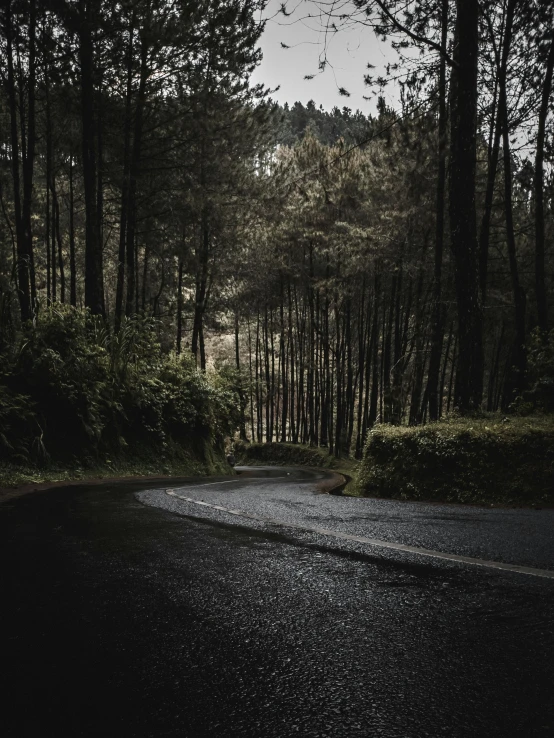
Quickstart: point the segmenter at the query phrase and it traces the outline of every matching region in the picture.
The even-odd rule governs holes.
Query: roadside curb
[[[351,480],[351,478],[344,474],[337,472],[327,470],[333,477],[327,480],[323,480],[315,485],[321,493],[337,496],[342,496],[343,491],[346,486]]]
[[[30,483],[19,485],[15,487],[0,487],[0,504],[35,493],[68,487],[92,487],[104,484],[109,484],[153,482],[179,481],[188,479],[191,477],[175,477],[168,475],[157,475],[133,476],[135,475],[126,476],[101,477],[91,478],[80,478]]]

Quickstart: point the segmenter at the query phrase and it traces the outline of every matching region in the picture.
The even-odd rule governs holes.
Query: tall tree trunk
[[[50,203],[50,189],[48,185],[50,175],[49,168],[49,158],[47,154],[46,161],[46,194],[45,221],[44,236],[46,256],[46,276],[47,298],[47,305],[51,305],[52,295],[52,287],[51,274],[52,270],[51,259],[52,254],[51,253],[50,238],[51,234],[50,221],[51,212]]]
[[[251,333],[250,318],[247,322],[248,334],[248,348],[249,366],[250,410],[250,415],[251,437],[252,443],[255,439],[254,412],[254,399],[253,401],[254,393],[253,377],[252,364],[252,346]]]
[[[526,375],[527,355],[525,343],[525,328],[526,296],[519,278],[513,217],[512,176],[511,157],[507,103],[507,93],[505,87],[500,92],[500,106],[503,112],[503,129],[502,133],[503,145],[504,185],[504,201],[506,224],[506,233],[514,306],[515,328],[515,337],[513,353],[514,367],[510,390],[505,393],[506,398],[512,392],[512,398],[521,394],[525,387]]]
[[[287,368],[288,360],[286,348],[287,338],[287,334],[285,326],[284,311],[284,293],[283,278],[281,275],[280,284],[280,351],[282,371],[282,403],[281,426],[281,442],[284,443],[287,439],[287,427],[288,405],[289,398],[288,393],[288,383]]]
[[[196,254],[197,256],[194,317],[193,322],[193,331],[191,345],[191,351],[197,362],[200,357],[200,366],[203,371],[206,368],[203,335],[203,321],[209,293],[208,284],[209,272],[208,274],[209,262],[209,243],[210,237],[207,210],[204,208],[202,216],[201,231],[198,237]]]
[[[446,97],[446,63],[445,54],[447,50],[449,0],[442,0],[441,7],[441,48],[443,52],[440,60],[439,83],[439,110],[438,133],[439,137],[436,203],[436,224],[433,283],[433,301],[431,347],[427,386],[429,406],[429,416],[432,421],[438,420],[439,414],[439,377],[443,340],[443,333],[442,276],[442,267],[444,244],[444,232],[446,165],[447,110]]]
[[[488,273],[488,258],[495,186],[497,173],[502,132],[502,111],[499,102],[499,91],[503,82],[505,87],[508,57],[511,41],[511,31],[507,35],[507,27],[512,25],[514,4],[513,0],[509,0],[509,4],[503,23],[501,38],[502,44],[499,50],[496,41],[496,35],[489,13],[485,10],[485,17],[489,30],[490,42],[492,43],[496,66],[496,73],[494,83],[491,118],[488,147],[488,165],[485,198],[479,238],[479,272],[481,303],[483,309],[487,301]]]
[[[451,343],[453,338],[454,328],[452,321],[448,333],[448,337],[444,354],[439,391],[439,420],[443,412],[443,399],[446,376],[449,360]]]
[[[51,279],[52,277],[51,291],[52,301],[57,302],[57,267],[56,244],[55,203],[53,193],[53,186],[52,181],[53,177],[51,156],[51,152],[49,156],[50,160],[47,166],[49,177],[48,187],[49,189],[49,200],[51,207],[49,216],[50,232],[51,260]]]
[[[392,338],[394,314],[394,310],[396,303],[396,293],[398,281],[397,271],[399,267],[396,267],[394,272],[392,278],[388,316],[386,310],[383,311],[383,353],[382,370],[383,374],[382,385],[382,417],[385,423],[390,423],[392,420],[392,391],[391,378],[392,356]]]
[[[142,270],[141,293],[141,309],[143,314],[145,313],[147,300],[147,295],[149,296],[148,284],[149,278],[149,273],[150,251],[148,243],[145,243],[144,250]]]
[[[364,388],[366,377],[369,377],[368,347],[370,342],[370,329],[369,311],[366,307],[366,277],[364,273],[362,280],[360,302],[360,307],[358,315],[358,382],[359,389],[358,394],[357,412],[356,423],[356,440],[354,453],[355,459],[360,459],[362,454],[362,431],[364,416],[364,401],[367,402],[368,388],[368,383],[365,384],[365,393]]]
[[[64,264],[63,255],[63,246],[60,225],[60,211],[56,188],[55,178],[53,175],[52,184],[52,192],[54,212],[54,227],[56,236],[58,264],[60,279],[60,302],[65,304],[65,295],[66,289]]]
[[[497,341],[495,350],[493,352],[493,361],[489,375],[487,404],[487,412],[493,412],[496,410],[495,403],[496,391],[498,383],[498,377],[500,362],[501,351],[504,343],[505,325],[503,320],[500,333]]]
[[[36,58],[35,40],[36,28],[36,9],[34,0],[29,4],[29,45],[27,95],[27,129],[25,125],[25,112],[22,71],[20,70],[19,88],[20,94],[19,117],[16,93],[17,89],[14,67],[14,33],[12,11],[12,0],[9,0],[6,11],[6,36],[8,100],[10,119],[10,137],[15,219],[17,265],[17,288],[22,322],[31,319],[33,315],[36,292],[34,269],[31,211],[32,200],[35,144],[35,98]],[[22,134],[21,139],[21,159],[18,133],[18,117]]]
[[[129,184],[132,117],[131,111],[132,103],[133,57],[134,29],[136,14],[134,9],[130,25],[126,59],[127,71],[124,121],[123,130],[123,173],[121,189],[121,198],[119,232],[119,241],[115,314],[115,326],[117,331],[123,314],[123,303],[125,284],[125,272],[128,212],[129,208]]]
[[[288,297],[289,336],[290,352],[290,411],[289,415],[290,433],[290,438],[295,444],[297,441],[297,427],[295,421],[295,410],[296,388],[295,384],[296,378],[296,372],[295,355],[296,343],[294,339],[293,320],[292,294],[290,280],[287,287]]]
[[[456,374],[455,403],[461,412],[477,410],[481,405],[483,378],[483,320],[479,295],[475,192],[477,112],[477,91],[479,7],[479,0],[457,0],[457,12],[451,85],[451,130],[449,208],[450,212],[451,242],[454,261],[456,293],[458,312],[458,362]]]
[[[541,93],[541,104],[539,113],[534,178],[535,232],[535,289],[537,305],[537,320],[539,328],[544,336],[548,329],[548,310],[545,280],[545,236],[544,213],[544,154],[546,123],[549,109],[549,103],[552,87],[554,64],[554,35],[550,42],[550,47],[547,62],[546,70]]]
[[[271,413],[272,394],[270,362],[269,337],[269,324],[268,307],[266,302],[265,306],[263,331],[264,345],[264,357],[265,375],[266,397],[265,415],[266,425],[266,442],[271,443],[273,439],[273,431]]]
[[[148,76],[148,59],[149,45],[144,30],[141,41],[140,62],[140,75],[136,106],[134,113],[134,120],[133,143],[129,169],[129,183],[126,236],[127,237],[126,252],[127,291],[126,296],[126,314],[130,315],[136,311],[138,294],[138,281],[136,276],[137,262],[136,225],[137,213],[137,205],[136,200],[140,161],[142,152],[143,117],[146,98],[146,84]]]
[[[256,417],[257,421],[256,426],[256,439],[258,443],[262,442],[263,438],[262,432],[263,428],[263,421],[262,414],[263,410],[261,386],[261,379],[260,381],[261,369],[260,332],[260,312],[258,306],[257,313],[255,351],[255,365],[256,387]]]
[[[525,327],[526,297],[519,278],[519,271],[517,261],[515,236],[513,216],[513,188],[508,105],[507,98],[507,64],[512,43],[515,8],[519,0],[508,0],[502,59],[502,66],[499,72],[499,119],[501,124],[503,151],[504,192],[504,205],[506,229],[506,236],[514,305],[515,329],[515,338],[513,351],[514,363],[514,371],[510,375],[511,387],[506,387],[505,398],[513,392],[517,396],[524,390],[526,367]]]
[[[70,304],[75,307],[77,303],[76,278],[76,250],[75,237],[74,214],[75,210],[74,203],[73,170],[73,156],[70,154],[69,171],[69,243],[70,265]]]
[[[182,334],[183,312],[183,281],[184,263],[182,259],[179,260],[178,275],[177,304],[177,326],[176,349],[178,356],[181,352]]]
[[[381,374],[379,364],[379,321],[381,277],[380,272],[376,270],[374,282],[374,287],[373,322],[372,326],[373,342],[371,360],[373,378],[372,379],[371,393],[368,420],[368,428],[372,428],[375,424],[377,419],[379,390],[379,379]]]
[[[235,352],[235,362],[237,373],[238,390],[240,407],[239,430],[240,438],[243,442],[247,441],[245,412],[246,404],[245,396],[242,379],[240,357],[239,332],[239,311],[235,309],[234,324]]]
[[[29,264],[29,277],[32,311],[35,312],[36,296],[32,224],[32,209],[34,166],[36,139],[35,99],[36,75],[36,5],[35,0],[30,0],[29,7],[29,49],[28,72],[28,89],[27,94],[28,104],[26,154],[23,160],[23,197],[22,214],[26,256]]]
[[[94,55],[92,30],[95,26],[95,20],[91,11],[92,0],[79,0],[79,53],[81,85],[83,175],[86,225],[85,230],[85,306],[89,308],[93,314],[105,315],[104,299],[102,243],[98,226],[97,159],[96,140],[96,113],[94,103],[96,99],[94,79]]]
[[[49,305],[56,300],[56,284],[55,251],[53,236],[52,220],[51,191],[50,181],[51,177],[51,135],[47,125],[46,138],[46,200],[45,223],[45,239],[47,263],[47,304]]]

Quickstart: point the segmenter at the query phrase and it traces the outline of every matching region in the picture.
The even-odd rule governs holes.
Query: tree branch
[[[439,53],[446,61],[450,67],[458,67],[458,65],[448,53],[440,44],[424,36],[421,36],[413,32],[396,18],[387,7],[383,0],[373,0],[378,6],[384,14],[390,21],[396,29],[405,34],[413,40],[426,45]]]

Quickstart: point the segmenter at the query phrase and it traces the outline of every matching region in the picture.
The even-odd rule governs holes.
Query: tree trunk
[[[520,281],[517,260],[513,217],[512,190],[512,175],[506,88],[500,89],[500,106],[503,112],[503,129],[502,133],[503,145],[504,180],[506,235],[514,304],[515,330],[515,336],[513,353],[514,365],[514,370],[510,380],[512,387],[507,390],[504,396],[508,397],[512,392],[512,398],[519,396],[525,387],[527,359],[525,329],[526,296]]]
[[[126,269],[127,277],[126,314],[130,315],[136,311],[138,294],[138,281],[136,276],[137,262],[136,226],[137,212],[136,196],[140,162],[142,151],[143,118],[146,95],[146,85],[148,74],[148,67],[147,63],[149,47],[147,40],[144,36],[141,40],[140,63],[140,76],[136,107],[134,113],[134,120],[133,143],[129,167],[129,183],[127,217],[126,238]]]
[[[239,331],[239,315],[238,310],[235,310],[234,327],[235,349],[235,362],[237,373],[238,390],[240,407],[239,432],[240,438],[243,442],[247,442],[245,409],[246,405],[245,395],[242,382],[240,358]]]
[[[52,183],[52,191],[54,214],[54,228],[56,236],[58,264],[60,280],[60,302],[65,304],[65,294],[66,290],[64,262],[63,257],[63,246],[60,225],[60,211],[56,188],[55,178],[53,176]]]
[[[22,149],[21,160],[18,133],[18,107],[16,97],[16,84],[13,60],[14,51],[13,47],[14,33],[12,22],[12,3],[8,2],[6,13],[6,36],[8,101],[10,117],[10,137],[14,200],[17,262],[16,266],[18,295],[22,322],[30,320],[34,312],[34,298],[36,294],[33,259],[33,247],[31,225],[31,210],[35,141],[35,113],[34,106],[35,84],[35,47],[36,13],[34,0],[30,4],[28,88],[28,128],[25,136],[24,115],[24,106],[20,106],[19,115],[22,131],[21,145]],[[19,82],[21,95],[23,96],[23,78]],[[23,195],[21,191],[21,180],[23,180]]]
[[[76,282],[76,257],[75,238],[74,215],[74,200],[73,177],[73,156],[70,154],[69,171],[69,242],[70,264],[70,304],[75,307],[77,303]]]
[[[135,11],[133,11],[129,32],[129,39],[126,58],[127,68],[127,74],[123,136],[124,141],[123,152],[123,173],[121,189],[121,196],[117,277],[115,316],[115,328],[119,327],[123,313],[123,301],[125,285],[125,268],[126,254],[127,224],[129,205],[129,177],[132,118],[131,114],[133,69],[133,50]]]
[[[182,334],[183,310],[183,278],[184,264],[182,259],[179,261],[178,274],[177,308],[177,326],[176,349],[178,356],[181,352]]]
[[[427,387],[429,406],[429,414],[430,420],[435,421],[439,419],[439,377],[443,340],[443,329],[442,280],[442,267],[444,244],[445,188],[446,180],[446,146],[447,124],[446,85],[446,60],[443,53],[440,60],[439,83],[439,117],[438,126],[439,130],[438,163],[436,202],[436,225],[434,263],[433,302],[431,344]],[[449,0],[442,0],[441,11],[441,48],[445,54],[447,49]]]
[[[79,56],[81,71],[82,150],[83,154],[83,176],[85,203],[85,306],[89,308],[93,314],[104,315],[103,261],[102,246],[98,224],[97,169],[97,156],[95,135],[96,121],[94,102],[96,98],[94,80],[94,58],[92,32],[95,23],[90,10],[90,0],[79,0],[80,23],[79,28]]]
[[[542,88],[541,103],[539,114],[534,179],[535,229],[535,287],[537,306],[537,320],[540,331],[545,335],[548,330],[548,311],[545,278],[545,235],[544,212],[544,154],[546,123],[548,115],[554,67],[554,37],[551,38],[546,70]]]
[[[477,92],[479,5],[478,0],[457,0],[457,13],[454,50],[454,65],[451,78],[451,128],[449,208],[450,214],[451,242],[454,262],[456,293],[458,312],[458,359],[455,390],[455,404],[462,413],[477,410],[481,405],[483,376],[483,321],[479,295],[475,197],[477,105]]]

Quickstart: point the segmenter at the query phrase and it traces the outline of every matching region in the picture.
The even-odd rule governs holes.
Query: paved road
[[[496,737],[544,738],[554,735],[554,579],[429,557],[333,536],[344,534],[549,571],[554,570],[553,510],[492,510],[332,497],[314,492],[315,475],[285,469],[244,473],[230,483],[181,482],[170,496],[164,489],[144,491],[145,484],[66,488],[38,493],[0,505],[0,544],[3,560],[1,620],[3,637],[0,729],[3,736],[168,736],[313,737],[381,736],[385,738]],[[252,514],[256,519],[234,515],[197,502]],[[312,528],[324,528],[332,534],[318,534]]]

